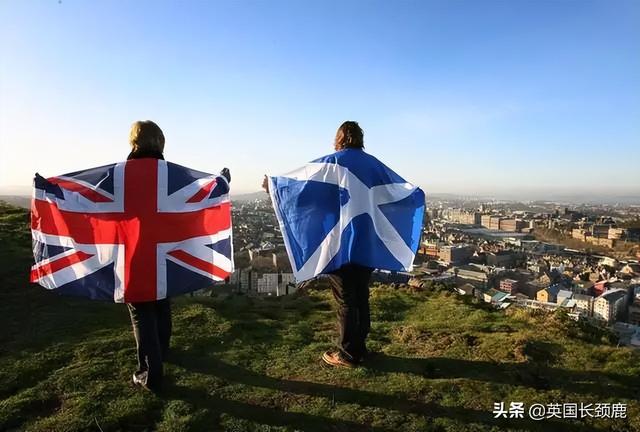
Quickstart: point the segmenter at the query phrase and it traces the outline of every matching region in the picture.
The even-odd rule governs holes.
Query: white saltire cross
[[[336,185],[347,190],[350,198],[347,203],[341,206],[339,220],[307,261],[298,269],[294,271],[297,281],[307,280],[320,273],[340,250],[343,231],[354,218],[362,214],[368,214],[372,220],[376,233],[391,253],[406,269],[410,269],[413,261],[414,255],[403,239],[379,208],[380,205],[400,201],[413,193],[417,188],[409,183],[393,183],[376,186],[369,188],[357,177],[345,167],[334,163],[310,163],[297,170],[280,176],[299,181],[316,181]],[[276,204],[274,177],[270,177],[270,191],[272,202]],[[288,243],[284,226],[280,226],[286,241]],[[295,261],[290,257],[292,266],[295,266]],[[287,245],[288,251],[292,249]]]

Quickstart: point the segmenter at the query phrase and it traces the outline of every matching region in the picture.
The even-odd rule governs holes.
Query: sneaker
[[[148,371],[138,371],[133,373],[133,381],[134,385],[140,386],[146,390],[150,391],[153,393],[159,393],[161,390],[161,382],[149,382]]]
[[[322,356],[322,360],[327,364],[331,366],[338,367],[343,367],[352,368],[357,366],[355,363],[347,359],[338,351],[326,351]]]
[[[146,384],[148,375],[147,371],[137,371],[133,373],[133,381],[134,385],[138,385],[146,388]]]

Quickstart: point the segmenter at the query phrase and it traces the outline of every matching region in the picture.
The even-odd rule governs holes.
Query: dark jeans
[[[171,313],[171,306],[169,298],[161,300],[139,303],[131,303],[127,304],[130,314],[137,348],[138,366],[137,373],[147,371],[147,380],[145,384],[149,387],[160,387],[162,381],[163,371],[162,360],[167,357],[172,328]]]
[[[331,285],[333,294],[338,306],[337,314],[339,327],[339,337],[338,346],[341,352],[351,361],[360,362],[367,352],[365,341],[370,330],[369,285],[372,269],[354,264],[348,264],[330,274]]]

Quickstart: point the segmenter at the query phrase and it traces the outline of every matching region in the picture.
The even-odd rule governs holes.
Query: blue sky
[[[0,3],[0,190],[29,184],[35,170],[46,176],[123,160],[128,151],[128,126],[137,119],[152,119],[162,127],[167,138],[166,158],[206,172],[230,167],[235,192],[258,191],[263,173],[278,174],[330,152],[336,127],[344,120],[358,120],[365,131],[366,149],[427,192],[503,195],[588,193],[640,195],[640,1],[399,1],[377,2],[222,1],[140,2],[116,1],[5,1]]]

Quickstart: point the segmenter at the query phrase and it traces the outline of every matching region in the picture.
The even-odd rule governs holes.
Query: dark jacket
[[[135,159],[150,158],[159,159],[164,160],[164,157],[162,153],[156,150],[144,149],[140,149],[136,151],[133,151],[128,155],[127,160]]]
[[[127,160],[135,159],[148,158],[152,158],[164,160],[164,157],[162,153],[155,150],[141,149],[137,151],[133,151],[128,155]],[[228,168],[224,168],[219,174],[226,178],[229,183],[231,180],[230,172]]]

